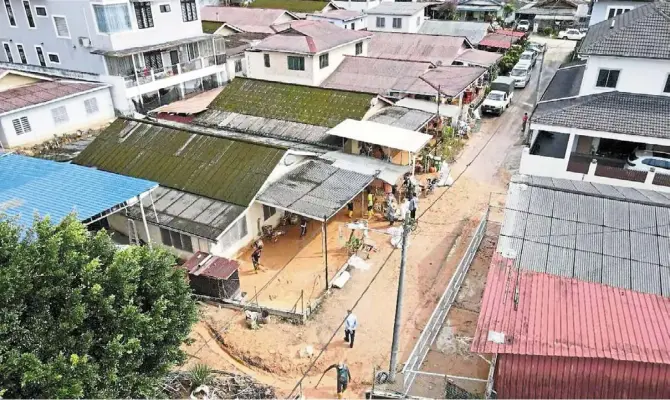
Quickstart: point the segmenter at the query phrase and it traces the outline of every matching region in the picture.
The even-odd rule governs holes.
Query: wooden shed
[[[239,263],[236,261],[212,255],[204,252],[198,251],[182,266],[188,271],[190,286],[196,294],[224,299],[232,299],[240,293],[239,267]]]

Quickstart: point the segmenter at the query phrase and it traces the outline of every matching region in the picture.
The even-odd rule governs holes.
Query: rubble
[[[260,383],[250,376],[215,370],[212,374],[211,382],[206,386],[200,386],[191,392],[191,379],[189,373],[185,371],[177,371],[170,373],[164,382],[163,389],[166,395],[172,399],[179,399],[188,398],[213,400],[222,399],[271,399],[276,398],[275,388]]]

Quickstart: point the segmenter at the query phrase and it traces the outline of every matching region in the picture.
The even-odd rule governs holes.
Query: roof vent
[[[616,26],[615,25],[616,20],[612,20],[610,25],[610,29],[612,29]]]

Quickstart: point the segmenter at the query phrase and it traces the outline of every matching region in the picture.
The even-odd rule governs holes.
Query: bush
[[[545,27],[542,32],[543,32],[544,35],[548,36],[552,36],[554,33],[554,31],[552,27]]]
[[[207,385],[211,384],[212,380],[212,369],[208,366],[204,364],[196,364],[190,369],[189,373],[191,382],[192,390],[202,385]]]

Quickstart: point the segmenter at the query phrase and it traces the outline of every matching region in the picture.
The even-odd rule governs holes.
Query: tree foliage
[[[132,247],[118,252],[106,232],[90,235],[84,226],[72,216],[55,226],[47,220],[35,221],[32,229],[23,232],[10,221],[0,219],[0,342],[0,391],[5,389],[4,398],[89,398],[152,397],[157,394],[158,382],[173,365],[184,361],[185,355],[180,348],[197,318],[197,311],[183,271],[174,267],[176,259],[164,250]]]

